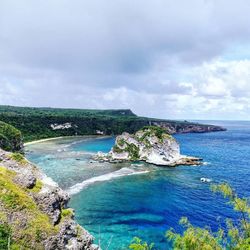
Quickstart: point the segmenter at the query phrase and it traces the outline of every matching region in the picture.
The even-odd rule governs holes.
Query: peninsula
[[[25,142],[42,139],[64,136],[87,135],[117,135],[122,133],[125,131],[129,133],[134,133],[146,125],[158,126],[166,129],[169,134],[182,133],[198,133],[222,131],[226,129],[219,126],[202,124],[195,122],[150,118],[137,116],[129,109],[96,110],[94,109],[71,109],[49,108],[18,107],[10,106],[0,106],[0,120],[13,126],[21,131]]]

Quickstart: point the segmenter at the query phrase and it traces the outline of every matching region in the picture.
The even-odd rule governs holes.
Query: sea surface
[[[77,221],[95,236],[97,244],[101,244],[102,249],[127,249],[132,237],[137,236],[148,242],[154,242],[157,249],[171,249],[165,237],[165,231],[172,227],[179,233],[183,229],[177,224],[180,218],[185,215],[194,225],[202,227],[208,225],[215,231],[219,225],[224,226],[224,218],[236,218],[236,214],[220,195],[214,194],[210,191],[209,184],[214,183],[228,182],[237,191],[240,196],[250,196],[250,122],[229,122],[207,121],[206,123],[222,125],[229,130],[221,132],[198,134],[183,134],[175,135],[181,146],[182,154],[200,157],[204,159],[204,165],[198,166],[180,166],[175,168],[159,167],[139,162],[120,164],[98,163],[92,162],[91,157],[99,151],[108,152],[114,143],[114,137],[82,137],[59,139],[34,144],[26,146],[26,155],[28,159],[39,166],[46,174],[54,179],[64,189],[70,192],[71,196],[70,206],[75,209]],[[204,183],[199,180],[203,177],[211,179],[211,183]]]

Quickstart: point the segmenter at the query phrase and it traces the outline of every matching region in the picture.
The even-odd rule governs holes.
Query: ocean
[[[157,250],[172,249],[165,237],[165,233],[169,228],[173,228],[178,232],[182,232],[182,228],[178,223],[181,217],[186,216],[194,226],[210,226],[213,231],[224,225],[225,218],[236,218],[237,215],[221,196],[210,191],[210,184],[225,182],[229,183],[240,196],[250,197],[250,122],[230,121],[206,121],[206,123],[221,125],[227,128],[227,131],[200,134],[196,133],[188,134],[179,134],[174,136],[180,144],[182,154],[194,156],[203,158],[204,164],[200,166],[158,167],[140,162],[113,164],[91,162],[91,156],[99,151],[108,152],[114,143],[115,137],[87,137],[65,138],[32,144],[25,147],[26,157],[40,168],[50,177],[71,194],[69,206],[75,209],[77,222],[95,236],[95,242],[101,244],[102,249],[127,249],[132,238],[136,236],[148,242],[154,242]],[[212,179],[211,183],[204,183],[200,181],[202,177]]]

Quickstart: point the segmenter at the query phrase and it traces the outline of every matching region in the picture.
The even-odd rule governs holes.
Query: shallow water
[[[62,139],[30,145],[26,147],[28,158],[39,166],[49,176],[59,183],[64,189],[73,191],[71,200],[69,205],[75,209],[77,221],[92,233],[96,238],[96,243],[100,240],[103,249],[126,249],[132,237],[138,236],[148,241],[156,243],[157,249],[166,249],[170,248],[164,237],[165,231],[173,226],[179,232],[178,220],[183,216],[187,216],[193,224],[199,226],[210,225],[212,229],[216,229],[218,224],[223,223],[224,217],[234,217],[235,213],[226,205],[221,197],[212,193],[209,189],[209,184],[200,182],[200,177],[212,178],[214,184],[224,181],[229,182],[237,191],[241,195],[250,196],[250,122],[216,122],[220,125],[224,125],[229,130],[225,132],[198,134],[184,134],[175,136],[180,143],[183,154],[202,157],[206,163],[201,166],[182,166],[175,168],[160,168],[147,164],[127,164],[90,163],[91,156],[98,151],[108,152],[114,142],[114,138],[110,137],[102,138],[76,138]]]

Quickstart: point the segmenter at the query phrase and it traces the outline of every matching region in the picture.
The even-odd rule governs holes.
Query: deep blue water
[[[132,237],[138,236],[147,241],[156,243],[157,249],[171,249],[164,236],[166,230],[172,227],[179,231],[178,221],[183,216],[187,216],[192,223],[197,226],[209,225],[213,230],[217,229],[218,225],[223,223],[225,217],[231,218],[237,216],[220,195],[212,194],[209,188],[209,184],[200,182],[200,177],[207,177],[213,180],[213,184],[225,181],[231,184],[241,196],[250,196],[250,122],[215,122],[226,127],[229,131],[203,134],[184,134],[175,136],[180,143],[183,154],[201,157],[206,164],[199,166],[182,166],[174,168],[158,168],[145,164],[139,167],[150,171],[145,174],[125,176],[107,181],[93,183],[72,197],[69,205],[75,209],[77,221],[96,237],[97,243],[100,239],[103,250],[109,245],[109,249],[126,249]],[[31,145],[26,148],[32,151],[27,153],[29,159],[40,166],[44,171],[66,189],[74,184],[93,177],[107,174],[129,166],[122,164],[101,164],[89,163],[91,153],[99,151],[107,152],[112,146],[115,138],[91,139],[79,139],[67,139]],[[63,151],[57,149],[66,148]]]

